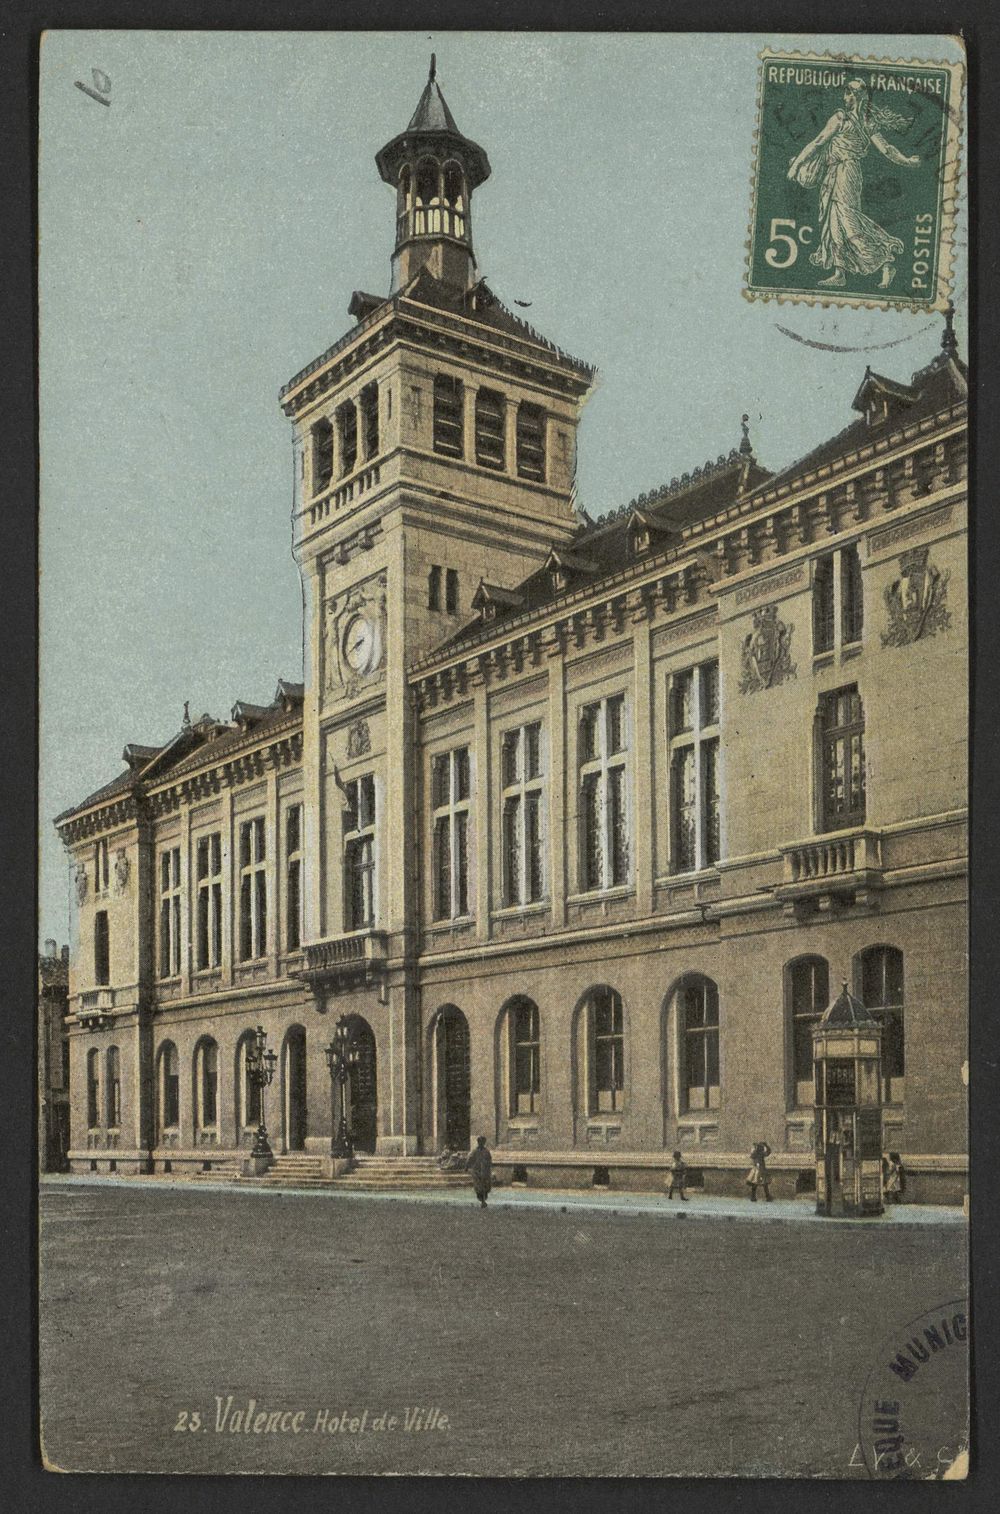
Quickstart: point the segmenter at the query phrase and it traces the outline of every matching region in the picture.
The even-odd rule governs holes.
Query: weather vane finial
[[[433,82],[436,77],[436,54],[432,52],[431,57],[429,76],[429,82]]]
[[[749,415],[745,413],[741,417],[741,421],[742,437],[739,450],[742,455],[752,454],[752,445],[749,433]]]
[[[944,312],[945,322],[941,345],[945,353],[953,356],[957,351],[957,341],[954,329],[954,320],[955,308],[953,302],[950,298]]]

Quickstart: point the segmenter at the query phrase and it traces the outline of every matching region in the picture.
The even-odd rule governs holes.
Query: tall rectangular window
[[[442,608],[442,568],[438,565],[432,565],[429,570],[428,577],[428,609],[438,613]]]
[[[504,733],[501,750],[503,899],[505,907],[526,904],[542,899],[544,891],[542,828],[543,786],[541,722],[534,723]]]
[[[96,894],[102,894],[108,891],[110,884],[110,861],[109,844],[107,838],[99,838],[95,845],[95,872],[94,885]]]
[[[628,746],[624,695],[618,694],[584,706],[580,713],[579,760],[581,819],[581,891],[603,890],[627,883],[629,875],[630,849],[626,772]]]
[[[859,642],[862,638],[863,624],[863,591],[860,556],[856,544],[843,549],[841,553],[841,627],[842,643],[847,644]]]
[[[468,746],[434,756],[431,775],[433,822],[433,917],[440,920],[465,917],[469,912],[470,757]]]
[[[262,957],[266,954],[267,910],[265,822],[263,817],[256,817],[240,824],[240,960],[249,960]]]
[[[375,919],[375,890],[376,794],[374,776],[369,774],[350,781],[347,785],[348,803],[344,815],[345,921],[348,930],[357,930],[372,926]]]
[[[861,641],[863,629],[863,586],[860,553],[855,543],[827,554],[816,560],[813,572],[812,616],[813,620],[813,653],[817,655],[833,651],[839,646],[851,646]]]
[[[96,913],[94,920],[94,955],[95,983],[99,986],[108,985],[110,981],[109,925],[107,911],[101,910]]]
[[[686,872],[712,866],[719,860],[721,831],[719,764],[719,664],[716,660],[672,674],[669,697],[671,871]]]
[[[297,804],[287,808],[285,816],[286,915],[285,928],[285,942],[287,951],[297,950],[302,942],[302,806]]]
[[[457,378],[439,374],[434,381],[433,414],[433,450],[437,453],[458,459],[464,455],[463,416],[463,386]]]
[[[830,553],[819,559],[814,568],[812,605],[813,617],[813,651],[815,655],[833,650],[835,621],[834,554]]]
[[[479,465],[500,470],[505,467],[505,416],[506,402],[502,394],[486,389],[479,389],[476,394],[475,409],[475,426],[476,460]]]
[[[873,946],[862,953],[860,965],[861,995],[864,1004],[881,1025],[881,1061],[884,1084],[882,1097],[886,1103],[903,1103],[905,1088],[904,989],[904,965],[902,952],[893,947]]]
[[[379,400],[377,383],[371,382],[361,391],[360,400],[362,440],[364,457],[367,461],[377,456],[380,449],[379,424]]]
[[[821,695],[819,711],[819,725],[821,784],[821,828],[826,832],[863,824],[866,810],[866,785],[863,708],[857,687],[853,685]]]
[[[178,975],[181,970],[181,855],[179,846],[162,851],[159,860],[159,883],[160,917],[159,958],[160,977],[165,978]]]
[[[100,1125],[100,1105],[99,1062],[100,1054],[97,1049],[90,1049],[87,1054],[87,1118],[88,1128],[94,1129]]]
[[[357,463],[358,445],[358,416],[355,404],[349,401],[338,408],[336,415],[340,445],[340,472],[343,477],[352,472]]]
[[[333,426],[330,420],[325,417],[315,422],[311,429],[312,479],[312,493],[318,494],[327,488],[332,480],[333,470],[334,436]]]
[[[446,613],[453,615],[458,613],[459,603],[459,577],[456,569],[448,568],[445,575],[445,603]]]
[[[221,833],[217,832],[198,838],[196,844],[196,969],[203,970],[220,966],[222,958],[222,862]]]
[[[539,1011],[533,1001],[523,998],[515,1001],[508,1011],[511,1041],[511,1115],[536,1113],[539,1104],[540,1086],[540,1054]]]
[[[518,407],[516,423],[517,471],[520,477],[541,482],[545,481],[545,413],[539,406],[523,401]]]

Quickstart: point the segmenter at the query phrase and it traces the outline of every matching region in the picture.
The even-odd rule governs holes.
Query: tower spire
[[[949,356],[954,357],[957,353],[957,340],[954,328],[954,319],[955,309],[953,301],[949,300],[944,313],[945,317],[945,323],[941,341],[942,350]]]
[[[442,283],[463,292],[473,287],[477,276],[471,236],[470,204],[472,192],[490,176],[490,165],[485,151],[459,130],[436,79],[436,53],[431,54],[428,78],[407,128],[383,147],[375,157],[381,178],[395,189],[397,197],[396,236],[393,257],[392,291],[405,287],[423,267]]]

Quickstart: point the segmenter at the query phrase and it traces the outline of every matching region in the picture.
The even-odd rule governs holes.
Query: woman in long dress
[[[821,269],[833,269],[829,277],[819,281],[823,286],[844,287],[847,274],[868,275],[881,271],[880,289],[888,288],[895,275],[894,257],[905,249],[902,241],[881,227],[861,210],[863,179],[861,165],[871,146],[897,166],[916,167],[921,162],[918,156],[907,157],[884,139],[881,128],[899,130],[910,124],[907,119],[891,111],[871,104],[868,89],[861,80],[850,80],[844,90],[844,108],[833,113],[823,130],[791,160],[787,177],[809,189],[819,183],[819,241],[809,260]]]

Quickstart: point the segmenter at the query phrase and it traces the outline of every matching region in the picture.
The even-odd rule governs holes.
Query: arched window
[[[120,1053],[116,1045],[107,1049],[106,1058],[106,1122],[108,1127],[116,1129],[121,1125],[121,1093],[120,1070]]]
[[[158,1062],[158,1120],[160,1135],[169,1130],[176,1130],[180,1122],[179,1063],[177,1049],[174,1043],[167,1041],[160,1047]]]
[[[373,381],[363,388],[360,395],[361,433],[364,459],[368,460],[377,456],[380,449],[378,383]]]
[[[891,946],[877,945],[864,950],[857,959],[856,984],[860,998],[882,1027],[881,1052],[883,1083],[883,1098],[886,1103],[903,1103],[905,1091],[904,1022],[904,968],[902,952]]]
[[[718,1109],[720,1100],[719,1011],[718,989],[713,981],[705,977],[697,976],[686,979],[677,990],[678,1024],[682,1098],[685,1111]]]
[[[588,1115],[619,1111],[623,1108],[625,1083],[624,1064],[624,1014],[621,996],[609,986],[599,986],[590,991],[581,1007],[586,1051],[586,1106]]]
[[[449,162],[444,166],[443,183],[445,206],[445,232],[461,239],[465,234],[465,205],[464,178],[460,165],[455,162]]]
[[[813,1054],[812,1030],[829,1004],[829,965],[822,957],[805,957],[789,964],[785,969],[786,999],[791,1066],[790,1102],[796,1107],[805,1107],[814,1103]]]
[[[412,179],[410,167],[404,163],[400,171],[398,183],[397,206],[397,240],[401,241],[410,234],[411,228],[409,222],[412,205]]]
[[[91,1049],[87,1054],[87,1121],[89,1130],[99,1128],[100,1120],[100,1055],[98,1049]]]
[[[510,1112],[513,1116],[535,1113],[539,1107],[541,1086],[540,1071],[540,1031],[538,1007],[531,999],[517,998],[509,1005],[507,1013],[509,1038],[510,1092]]]
[[[195,1124],[197,1129],[202,1131],[216,1128],[218,1120],[218,1045],[213,1039],[204,1039],[197,1045],[195,1060]]]
[[[256,1126],[260,1123],[261,1113],[261,1090],[250,1078],[247,1060],[247,1053],[254,1040],[254,1034],[251,1030],[241,1037],[237,1051],[237,1108],[240,1127],[245,1130]]]
[[[439,192],[440,169],[436,161],[428,159],[418,163],[416,174],[416,205],[414,217],[414,232],[418,235],[441,233],[441,214]]]
[[[340,449],[340,473],[342,477],[352,472],[356,465],[358,452],[358,411],[353,401],[347,401],[336,410],[336,417]]]

